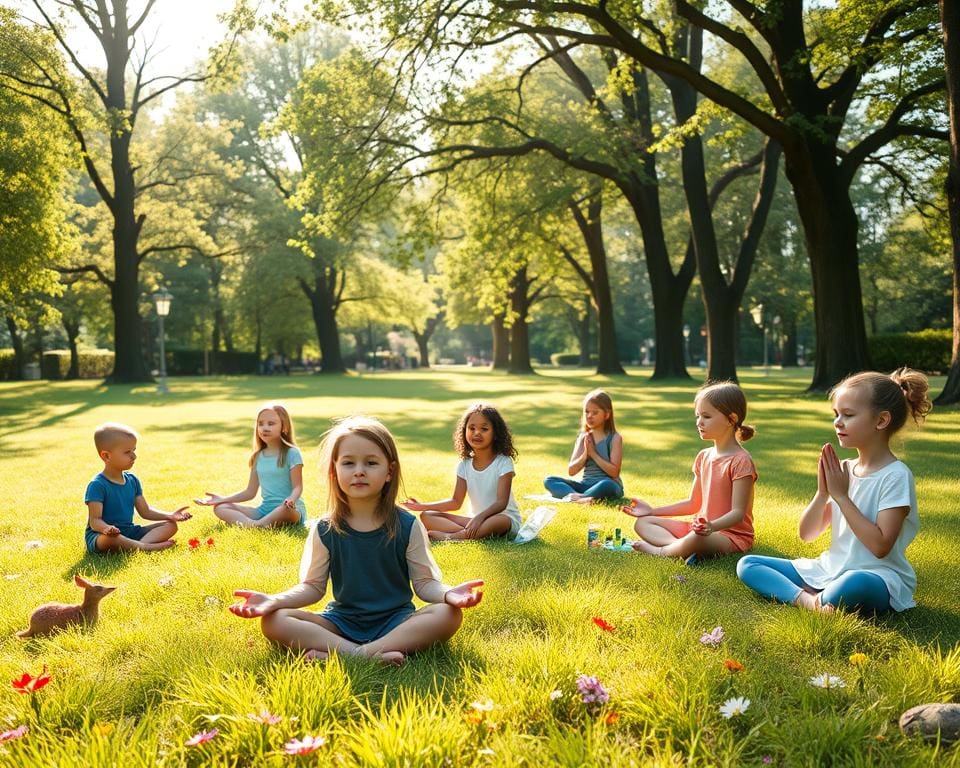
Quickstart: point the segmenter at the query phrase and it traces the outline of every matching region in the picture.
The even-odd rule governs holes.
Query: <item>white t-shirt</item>
[[[513,461],[510,457],[498,454],[490,465],[482,470],[474,469],[472,458],[462,459],[456,469],[457,476],[465,480],[471,509],[469,513],[471,517],[487,508],[496,501],[499,480],[503,475],[515,472]],[[521,521],[519,508],[511,487],[509,499],[506,507],[502,512],[511,519],[513,532],[519,528]]]
[[[864,477],[858,477],[854,472],[858,462],[844,460],[850,472],[849,497],[867,519],[875,524],[880,510],[898,507],[909,507],[909,511],[891,551],[884,558],[878,558],[855,536],[835,501],[831,500],[831,547],[815,559],[802,558],[791,561],[803,581],[816,589],[823,589],[832,581],[847,571],[862,570],[877,574],[884,580],[890,597],[890,607],[897,612],[915,606],[913,595],[917,576],[905,556],[905,550],[918,532],[919,520],[914,479],[908,467],[898,460]]]

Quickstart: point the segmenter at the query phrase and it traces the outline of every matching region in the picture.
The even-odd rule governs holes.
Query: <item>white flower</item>
[[[750,700],[742,697],[737,697],[729,699],[720,706],[719,710],[725,719],[729,719],[735,716],[742,715],[748,708],[750,704]]]
[[[220,603],[220,599],[215,596],[209,596],[205,598],[205,604],[208,606],[218,606]]]
[[[19,573],[12,573],[10,574],[5,574],[4,577],[7,580],[15,580],[21,577],[23,575]]]
[[[170,575],[166,575],[161,577],[158,581],[159,586],[163,587],[167,587],[173,585],[174,581],[174,577]]]
[[[44,546],[44,542],[40,540],[32,540],[25,542],[24,547],[27,551],[28,550],[38,549]]]
[[[555,701],[563,696],[563,692],[558,689],[551,691],[548,698],[552,701]]]
[[[471,703],[470,707],[477,711],[484,711],[488,712],[493,710],[495,705],[493,701],[489,698],[482,701],[475,701]]]
[[[840,676],[823,673],[822,674],[810,677],[808,682],[814,686],[826,689],[835,688],[843,688],[847,686],[845,682]]]
[[[490,748],[481,748],[483,749],[478,749],[477,754],[480,755],[486,755],[490,756],[495,755],[495,751]]]

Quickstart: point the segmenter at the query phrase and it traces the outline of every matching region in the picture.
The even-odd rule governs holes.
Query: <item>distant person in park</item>
[[[285,647],[304,651],[307,659],[325,659],[330,652],[358,654],[390,664],[401,664],[409,654],[451,638],[462,624],[462,610],[480,603],[482,581],[469,581],[455,587],[447,587],[430,552],[427,532],[415,516],[395,506],[402,475],[395,442],[387,427],[372,418],[352,417],[341,422],[324,437],[323,450],[329,485],[329,512],[310,529],[300,566],[301,583],[275,596],[241,589],[233,593],[244,600],[229,607],[234,614],[245,618],[262,617],[261,628],[267,638]],[[324,598],[328,579],[332,580],[333,598],[319,614],[300,609]],[[414,593],[430,605],[416,611],[411,601]]]
[[[95,429],[94,444],[105,468],[88,483],[84,500],[88,509],[88,522],[85,533],[86,548],[91,554],[124,550],[140,550],[149,551],[165,549],[174,545],[173,537],[178,529],[177,523],[191,518],[186,506],[169,513],[154,508],[145,499],[139,479],[130,471],[137,458],[138,434],[130,427],[117,423],[105,423]],[[145,520],[158,521],[146,526],[133,523],[134,510]]]
[[[412,497],[402,503],[408,510],[422,513],[420,517],[432,540],[465,540],[501,536],[515,537],[521,525],[519,507],[512,491],[512,483],[515,473],[513,460],[517,454],[510,429],[495,406],[484,403],[475,403],[467,408],[460,418],[454,433],[454,447],[460,458],[452,498],[431,502],[421,502]],[[470,497],[470,515],[453,514],[463,506],[464,497]]]
[[[719,382],[706,385],[699,390],[694,401],[696,426],[700,439],[711,441],[713,446],[700,451],[693,462],[693,482],[689,498],[663,507],[655,508],[641,499],[634,499],[622,511],[637,518],[634,529],[641,539],[632,545],[639,551],[653,555],[685,558],[690,564],[700,559],[750,550],[754,540],[752,512],[757,471],[750,455],[740,443],[753,437],[755,429],[746,423],[747,404],[744,391],[734,382]],[[693,516],[691,521],[675,520],[679,516]]]
[[[889,375],[872,372],[858,373],[847,378],[831,391],[835,430],[840,447],[857,450],[857,458],[840,461],[832,444],[825,444],[819,454],[816,493],[801,515],[798,532],[803,541],[813,541],[830,527],[830,547],[817,558],[785,559],[752,555],[739,560],[736,573],[747,586],[764,596],[815,611],[831,612],[838,607],[869,612],[901,611],[914,606],[915,573],[904,552],[917,533],[919,521],[914,480],[910,469],[893,454],[888,443],[904,425],[909,414],[919,426],[931,408],[925,375],[903,367]]]
[[[583,472],[581,480],[549,475],[544,481],[545,488],[555,498],[590,504],[594,499],[619,498],[624,495],[623,484],[620,477],[623,447],[622,437],[616,430],[612,400],[608,393],[601,389],[595,389],[586,395],[583,402],[581,428],[574,445],[568,467],[568,474],[573,475]]]
[[[225,496],[205,491],[206,498],[193,500],[199,505],[213,506],[215,515],[225,522],[241,526],[270,527],[304,523],[306,510],[302,499],[303,485],[302,475],[303,461],[301,453],[294,442],[294,429],[290,415],[284,406],[278,403],[269,403],[261,407],[256,416],[253,438],[253,452],[249,460],[250,472],[247,486],[244,490]],[[259,489],[262,503],[255,507],[237,503],[254,499]]]

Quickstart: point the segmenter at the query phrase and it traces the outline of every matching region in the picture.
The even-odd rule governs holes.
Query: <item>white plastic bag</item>
[[[513,542],[516,544],[522,544],[531,541],[536,538],[539,534],[553,518],[557,512],[556,508],[548,506],[541,505],[531,512],[520,528]]]

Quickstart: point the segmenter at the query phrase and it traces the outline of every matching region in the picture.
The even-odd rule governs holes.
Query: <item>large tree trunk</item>
[[[806,146],[806,152],[795,151],[786,154],[786,173],[793,186],[797,207],[803,226],[812,275],[816,338],[814,374],[808,391],[826,391],[849,374],[868,369],[869,363],[858,260],[858,221],[846,184],[842,180],[830,148]]]
[[[321,354],[321,374],[342,374],[346,371],[342,356],[336,315],[342,290],[343,275],[335,268],[324,269],[317,265],[312,286],[300,278],[300,286],[310,302],[312,315],[314,322]]]
[[[581,275],[586,281],[597,311],[598,329],[597,345],[598,349],[597,374],[625,374],[620,362],[615,326],[613,302],[609,279],[607,257],[603,236],[602,217],[602,189],[598,183],[594,192],[589,199],[585,217],[577,204],[571,203],[570,208],[578,225],[589,255],[591,266],[590,276]]]
[[[782,356],[781,365],[784,367],[798,367],[797,329],[796,315],[791,315],[782,317]]]
[[[425,324],[423,331],[412,330],[418,347],[419,363],[420,368],[430,368],[428,342],[438,326],[442,316],[439,314],[436,316],[428,319]]]
[[[768,139],[765,144],[759,184],[748,225],[740,240],[732,274],[728,278],[722,267],[712,212],[717,199],[737,174],[730,171],[719,179],[712,192],[708,192],[706,164],[702,136],[698,133],[685,137],[681,151],[681,161],[683,184],[691,225],[691,233],[707,321],[707,378],[714,381],[737,380],[736,351],[740,304],[750,276],[762,232],[773,200],[780,157],[780,146]],[[698,93],[688,82],[672,77],[663,77],[670,91],[678,124],[683,124],[693,119],[697,109]],[[702,61],[702,29],[688,27],[682,33],[692,66],[699,71]],[[752,167],[753,159],[743,167]]]
[[[939,406],[960,402],[960,282],[960,202],[960,5],[954,0],[939,0],[945,57],[950,144],[950,158],[946,187],[952,243],[953,269],[953,335],[951,364],[945,386],[935,401]]]
[[[6,316],[6,321],[8,332],[10,336],[14,352],[14,367],[13,380],[21,380],[24,375],[25,358],[24,353],[24,344],[18,328],[13,318]]]
[[[79,366],[79,357],[77,340],[79,335],[80,325],[78,321],[69,321],[63,317],[62,324],[67,336],[70,353],[70,365],[65,379],[71,380],[78,379],[80,375]]]
[[[512,374],[534,374],[530,359],[529,344],[529,332],[527,319],[532,301],[528,292],[533,281],[528,279],[526,266],[518,269],[511,281],[510,297],[513,320],[510,330],[510,361],[508,371]]]
[[[509,333],[505,325],[505,317],[503,312],[494,316],[491,326],[492,340],[492,370],[508,370],[510,366],[510,344]]]

